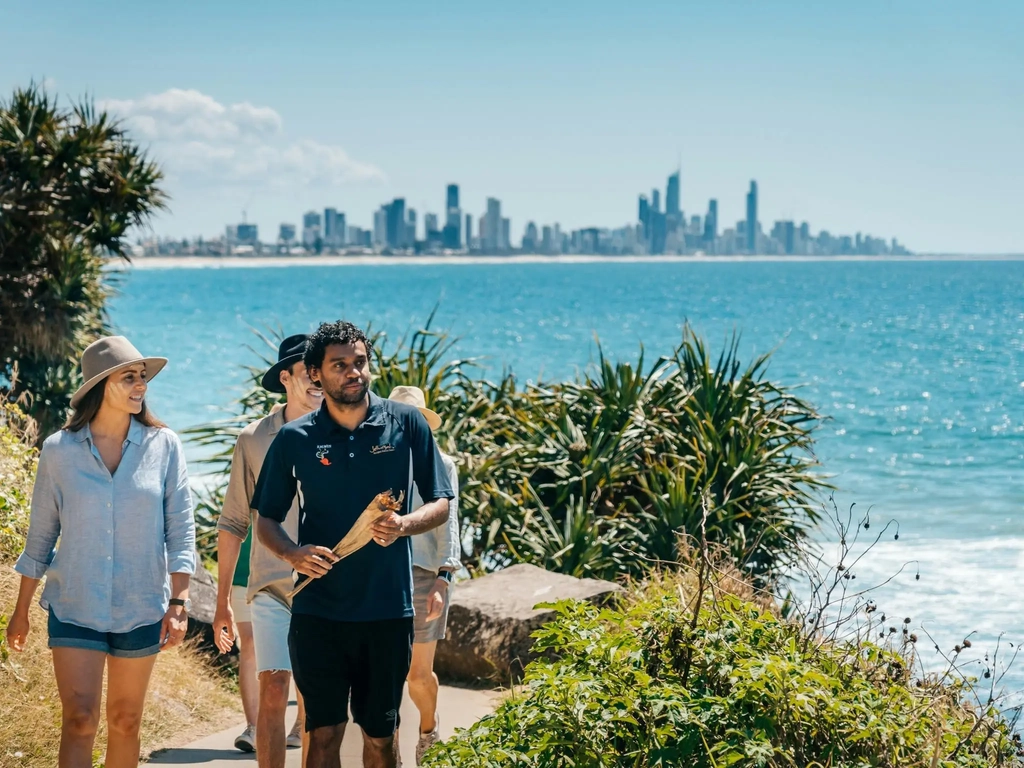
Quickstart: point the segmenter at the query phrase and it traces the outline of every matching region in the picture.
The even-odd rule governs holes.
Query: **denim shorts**
[[[114,657],[125,658],[142,658],[159,653],[162,627],[162,621],[123,633],[101,632],[69,623],[61,622],[50,608],[48,619],[49,648],[75,648],[98,651]]]
[[[257,676],[264,672],[293,671],[289,652],[288,640],[291,617],[291,609],[266,592],[257,592],[250,605]]]

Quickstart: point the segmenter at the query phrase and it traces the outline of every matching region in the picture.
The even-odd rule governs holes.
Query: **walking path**
[[[158,765],[193,766],[207,768],[222,768],[248,762],[255,767],[255,755],[242,753],[233,747],[234,739],[244,727],[244,723],[181,748],[163,751],[152,757],[149,764]],[[450,737],[456,727],[468,727],[495,708],[500,693],[442,686],[439,693],[438,708],[441,715],[440,734],[442,739]],[[415,766],[415,748],[418,726],[418,715],[413,704],[406,693],[401,710],[400,740],[402,760],[406,768]],[[346,732],[342,748],[342,765],[346,768],[361,766],[361,732],[351,722]],[[287,768],[300,768],[300,749],[288,750]],[[289,728],[295,717],[294,699],[288,711],[286,722]]]

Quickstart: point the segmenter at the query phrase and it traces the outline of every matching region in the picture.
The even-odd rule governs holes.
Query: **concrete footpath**
[[[255,754],[239,752],[233,745],[234,738],[244,729],[244,723],[184,747],[158,752],[148,763],[155,765],[197,766],[215,768],[247,762],[255,766]],[[501,694],[494,691],[457,688],[442,686],[439,693],[440,733],[442,739],[450,737],[456,727],[466,728],[493,710],[499,701]],[[418,727],[418,714],[406,693],[401,710],[400,744],[403,765],[407,768],[415,767],[415,749]],[[350,722],[346,731],[342,749],[342,765],[346,768],[361,766],[362,737],[359,728]],[[288,750],[286,765],[290,768],[300,768],[300,749]],[[293,699],[285,722],[289,728],[297,715]]]

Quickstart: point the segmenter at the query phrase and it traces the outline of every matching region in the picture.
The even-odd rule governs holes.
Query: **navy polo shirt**
[[[284,425],[272,442],[254,492],[254,506],[261,516],[283,522],[296,494],[299,501],[299,546],[315,544],[332,548],[342,540],[362,512],[378,493],[390,489],[396,498],[404,491],[403,514],[410,513],[412,481],[425,501],[454,497],[442,459],[426,420],[415,407],[382,399],[371,392],[367,418],[352,432],[337,424],[328,412],[326,402],[318,410]],[[295,597],[292,611],[339,621],[376,621],[413,616],[411,541],[403,536],[386,548],[373,541],[333,566],[328,575],[316,580]]]

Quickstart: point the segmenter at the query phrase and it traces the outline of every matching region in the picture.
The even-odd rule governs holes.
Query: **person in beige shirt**
[[[217,608],[213,628],[221,652],[228,652],[234,644],[235,611],[231,598],[232,582],[241,549],[251,530],[253,493],[268,449],[282,426],[319,408],[322,402],[322,391],[311,382],[302,361],[307,336],[289,336],[281,343],[277,363],[262,377],[262,386],[269,391],[286,395],[286,403],[275,407],[269,415],[249,425],[239,434],[234,451],[229,483],[218,525],[218,566],[219,578]],[[259,702],[255,730],[255,749],[259,768],[284,768],[286,747],[294,744],[304,717],[301,695],[298,700],[300,712],[291,734],[285,735],[285,717],[291,681],[291,664],[288,645],[291,604],[287,596],[293,587],[292,568],[252,537],[245,601],[251,615],[256,674],[259,680]],[[284,526],[291,536],[298,537],[298,505],[296,501],[288,512]],[[252,742],[251,728],[247,728],[238,740]]]

